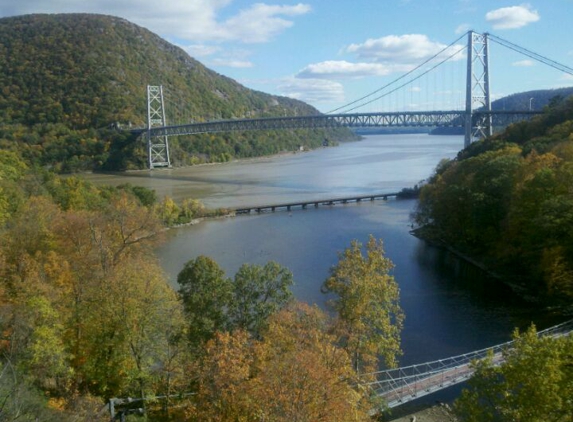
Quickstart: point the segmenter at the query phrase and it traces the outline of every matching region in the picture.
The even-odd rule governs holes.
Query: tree
[[[188,334],[192,346],[199,346],[214,336],[215,332],[227,330],[229,323],[227,312],[231,302],[232,281],[226,277],[224,272],[213,259],[205,256],[200,256],[187,262],[184,267],[178,275],[179,293],[182,300],[189,327]]]
[[[515,342],[512,348],[507,349],[502,353],[506,361],[500,366],[494,365],[492,358],[475,363],[476,374],[469,382],[469,389],[464,390],[454,405],[462,421],[473,422],[521,421],[534,422],[569,422],[573,420],[573,367],[570,362],[573,355],[573,336],[554,338],[536,336],[535,326],[522,334],[516,332],[514,336]]]
[[[263,330],[260,340],[256,340],[245,331],[240,329],[230,333],[218,333],[206,344],[205,351],[197,366],[197,393],[187,411],[187,415],[191,420],[212,421],[264,421],[287,422],[368,421],[370,406],[359,386],[347,352],[337,345],[337,337],[330,332],[330,319],[317,308],[302,304],[292,303],[270,317],[268,326]]]
[[[217,422],[232,421],[248,421],[255,420],[256,410],[256,403],[249,397],[248,386],[254,358],[249,335],[244,331],[238,330],[232,333],[216,333],[213,339],[209,340],[206,345],[204,354],[196,370],[197,376],[197,394],[193,403],[187,410],[186,414],[189,419],[195,421]]]
[[[337,337],[331,331],[331,319],[316,306],[312,307],[301,303],[293,303],[269,318],[269,327],[263,331],[263,340],[255,346],[256,354],[254,376],[251,382],[250,394],[259,407],[258,416],[260,420],[270,420],[279,422],[302,421],[314,422],[341,421],[369,421],[368,411],[372,408],[365,390],[361,388],[347,351],[337,344]]]
[[[362,255],[362,244],[355,240],[351,242],[351,246],[340,254],[339,262],[331,270],[330,276],[323,285],[325,293],[335,293],[336,297],[330,302],[338,314],[338,329],[347,349],[353,358],[353,364],[356,370],[365,370],[369,372],[377,369],[378,356],[382,357],[386,366],[391,367],[396,365],[396,358],[400,353],[400,337],[404,316],[399,304],[399,288],[390,272],[393,267],[392,261],[385,257],[382,242],[370,236],[366,249],[366,255]]]
[[[278,311],[290,301],[293,296],[289,288],[293,283],[292,273],[275,262],[269,262],[264,266],[245,264],[240,267],[233,280],[226,278],[223,271],[213,259],[204,256],[200,256],[187,262],[178,276],[179,291],[189,323],[189,339],[193,347],[197,347],[213,337],[217,331],[245,330],[257,337],[266,325],[268,317]]]
[[[272,261],[262,267],[257,265],[243,264],[235,275],[233,284],[232,299],[229,305],[229,316],[232,327],[246,330],[257,336],[266,325],[268,317],[286,305],[293,297],[290,287],[293,283],[292,273],[286,268]]]

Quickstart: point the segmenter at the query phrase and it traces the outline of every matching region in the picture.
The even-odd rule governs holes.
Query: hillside
[[[112,169],[141,167],[145,163],[143,145],[130,138],[106,129],[115,123],[144,125],[146,116],[146,85],[162,85],[172,96],[166,100],[167,122],[173,122],[176,114],[200,121],[212,118],[306,114],[319,112],[303,102],[250,90],[230,79],[210,70],[178,48],[149,31],[120,18],[87,14],[65,14],[61,15],[30,15],[0,19],[0,123],[0,146],[13,148],[17,144],[26,158],[34,163],[66,171],[100,168]],[[173,140],[172,150],[175,165],[201,161],[220,161],[235,157],[262,155],[293,149],[302,143],[311,147],[319,146],[326,135],[332,140],[340,139],[340,134],[302,131],[293,133],[258,133],[193,137],[194,144],[184,139]]]
[[[573,87],[568,87],[564,88],[528,91],[514,94],[503,97],[492,102],[492,110],[529,110],[531,103],[531,110],[542,110],[550,104],[553,99],[558,98],[565,98],[573,94]]]
[[[420,232],[423,236],[443,243],[479,261],[530,297],[545,303],[559,304],[571,308],[573,295],[573,159],[573,98],[553,100],[542,115],[510,126],[504,131],[488,139],[473,143],[458,154],[457,159],[440,163],[435,174],[422,189],[415,219],[422,228]]]

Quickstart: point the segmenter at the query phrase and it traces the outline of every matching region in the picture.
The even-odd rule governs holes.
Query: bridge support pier
[[[148,108],[147,131],[148,167],[151,170],[157,167],[171,167],[169,152],[168,136],[151,136],[151,127],[161,127],[166,126],[165,112],[162,86],[151,86],[147,85],[147,92]]]
[[[477,138],[484,138],[492,135],[493,131],[491,114],[484,114],[474,115],[473,111],[476,104],[481,111],[491,112],[491,105],[489,72],[488,33],[479,34],[469,30],[468,34],[466,96],[465,135],[464,146],[466,147]]]

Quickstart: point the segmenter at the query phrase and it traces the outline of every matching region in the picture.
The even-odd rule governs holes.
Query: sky
[[[0,0],[0,17],[37,13],[97,13],[121,17],[148,29],[181,48],[208,67],[251,88],[272,94],[287,96],[308,102],[325,113],[367,94],[394,80],[437,53],[447,45],[463,46],[467,38],[462,35],[470,29],[479,33],[490,33],[570,67],[573,63],[573,0],[536,0],[526,3],[511,1],[487,0],[201,0]],[[497,98],[517,92],[573,86],[573,77],[490,42],[490,78],[492,97]],[[465,84],[460,75],[464,74],[465,57],[461,54],[456,56],[457,70],[445,70],[440,77],[434,76],[432,88],[429,76],[408,88],[410,94],[402,94],[402,107],[414,109],[428,107],[444,108],[444,104],[435,105],[439,95],[456,95],[455,101],[461,101]],[[436,86],[447,86],[451,77],[451,93]],[[380,102],[370,107],[385,107]],[[420,100],[423,90],[427,101]]]

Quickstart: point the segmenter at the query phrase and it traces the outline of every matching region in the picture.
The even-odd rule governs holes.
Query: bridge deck
[[[151,137],[173,136],[235,131],[260,130],[295,129],[332,128],[346,127],[355,128],[382,127],[464,127],[466,110],[446,110],[444,111],[416,111],[340,114],[332,114],[241,119],[236,119],[198,122],[169,126],[159,126],[148,129],[144,128],[125,128],[130,131],[139,134],[147,131]],[[495,126],[505,126],[510,123],[529,118],[542,112],[529,110],[519,111],[504,111],[498,110],[489,112],[479,111],[474,111],[471,118],[477,121],[484,116],[491,116]]]
[[[386,200],[390,197],[397,197],[400,193],[380,193],[378,194],[374,194],[328,199],[313,200],[292,202],[267,205],[260,205],[241,207],[235,209],[235,214],[248,214],[254,211],[258,213],[271,211],[272,212],[281,209],[289,211],[294,208],[298,208],[305,209],[309,206],[313,206],[317,208],[321,205],[331,206],[338,204],[344,204],[354,202],[360,202],[366,200],[375,201],[373,200],[382,199]]]

